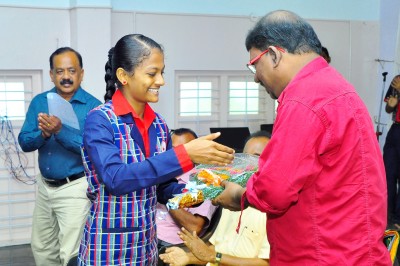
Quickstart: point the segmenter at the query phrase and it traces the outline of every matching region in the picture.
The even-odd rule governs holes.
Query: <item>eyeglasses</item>
[[[254,64],[265,54],[269,52],[270,49],[269,48],[265,50],[257,56],[251,60],[250,61],[247,65],[247,68],[254,74],[256,74],[256,68]],[[282,48],[277,46],[275,46],[279,51],[284,52],[286,51]]]

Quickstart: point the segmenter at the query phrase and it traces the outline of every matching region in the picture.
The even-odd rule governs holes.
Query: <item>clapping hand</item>
[[[178,247],[169,247],[171,248],[166,248],[166,252],[164,254],[160,254],[159,256],[161,260],[165,263],[169,264],[171,266],[183,266],[189,264],[189,260],[188,256],[184,250]]]
[[[61,129],[62,125],[61,121],[58,117],[44,113],[39,113],[38,116],[38,127],[42,132],[43,137],[47,138],[51,136],[53,134],[57,134]]]
[[[203,240],[198,237],[195,231],[192,234],[184,228],[182,228],[180,232],[178,232],[179,237],[183,240],[183,243],[188,247],[191,252],[198,260],[208,262],[212,261],[215,257],[215,251],[208,246]]]
[[[397,106],[398,102],[398,96],[396,95],[394,96],[389,96],[389,99],[387,101],[388,106],[392,107],[390,108],[395,108]]]

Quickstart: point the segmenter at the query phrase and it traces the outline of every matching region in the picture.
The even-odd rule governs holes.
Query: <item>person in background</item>
[[[175,129],[171,130],[171,134],[172,146],[175,147],[190,142],[190,141],[198,138],[197,134],[192,130],[188,128],[177,128],[179,129]]]
[[[66,265],[70,258],[77,255],[83,227],[88,213],[90,202],[86,195],[88,183],[85,177],[80,151],[84,123],[87,113],[101,102],[81,88],[81,84],[84,74],[81,54],[69,47],[61,47],[50,55],[50,77],[55,87],[34,97],[28,109],[24,123],[18,137],[19,144],[24,152],[30,152],[38,150],[40,173],[37,177],[38,190],[33,217],[31,245],[36,265],[41,266]],[[80,129],[67,125],[56,116],[49,114],[47,94],[56,93],[71,104],[79,122]]]
[[[182,241],[177,234],[180,230],[183,227],[187,228],[190,232],[195,231],[200,237],[207,228],[212,217],[217,207],[211,204],[211,201],[205,200],[200,206],[183,209],[168,209],[165,204],[157,203],[157,218],[156,222],[157,226],[158,248],[159,249],[163,246],[168,246],[182,243]],[[198,138],[196,133],[192,130],[187,128],[178,128],[180,129],[171,130],[172,147],[176,147],[180,145],[185,144],[193,140]],[[189,181],[189,176],[192,171],[190,171],[178,177],[178,183],[185,184]]]
[[[160,90],[164,83],[164,53],[162,47],[152,39],[140,34],[130,34],[121,38],[109,52],[109,59],[105,66],[106,72],[105,76],[106,86],[105,103],[89,113],[85,125],[82,150],[86,176],[89,182],[88,192],[94,200],[84,230],[78,258],[78,265],[157,265],[158,261],[156,223],[156,202],[166,203],[175,193],[180,193],[184,185],[177,184],[176,177],[192,169],[195,163],[202,163],[224,165],[231,163],[234,157],[234,150],[213,141],[220,133],[211,134],[191,141],[173,148],[168,127],[164,118],[153,110],[148,103],[158,102]]]
[[[266,234],[266,215],[256,209],[250,207],[245,209],[242,214],[240,230],[237,234],[236,230],[241,213],[223,209],[221,218],[215,231],[208,243],[204,243],[197,235],[196,232],[190,231],[186,228],[183,228],[179,235],[189,249],[189,253],[178,247],[169,247],[164,254],[160,254],[160,258],[165,262],[173,266],[181,266],[190,264],[203,265],[222,265],[241,266],[245,265],[252,266],[269,266],[269,245]],[[243,152],[249,154],[258,156],[261,154],[268,143],[271,135],[265,131],[257,131],[249,136],[246,142]]]
[[[260,156],[262,152],[270,140],[271,138],[271,133],[263,130],[261,130],[253,133],[247,138],[245,142],[245,146],[243,152],[249,154],[257,156]]]
[[[388,196],[388,228],[399,230],[400,228],[400,194],[399,190],[400,180],[400,110],[399,106],[400,84],[400,75],[396,75],[393,79],[384,99],[386,103],[385,109],[387,113],[392,114],[392,119],[393,123],[388,131],[383,151],[383,157],[385,165]]]
[[[258,171],[250,177],[245,188],[231,182],[223,182],[224,190],[213,202],[231,210],[242,210],[251,205],[268,215],[267,225],[268,239],[271,246],[270,265],[392,265],[389,252],[382,240],[386,226],[387,212],[387,199],[385,171],[382,156],[373,125],[368,110],[354,88],[321,56],[321,43],[310,24],[293,12],[278,9],[262,17],[249,32],[246,39],[246,47],[249,52],[250,60],[247,67],[254,75],[254,80],[262,85],[271,97],[278,100],[279,104],[274,125],[273,137],[260,157]]]
[[[331,61],[331,57],[330,57],[328,49],[326,47],[322,46],[321,49],[321,55],[328,63],[329,65]]]

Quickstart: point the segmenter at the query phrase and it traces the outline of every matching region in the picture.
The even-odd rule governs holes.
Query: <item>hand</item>
[[[194,256],[198,259],[202,261],[211,262],[213,262],[215,258],[215,251],[214,251],[208,247],[208,246],[203,240],[198,237],[195,231],[192,234],[184,228],[182,228],[180,232],[178,232],[179,237],[183,240],[183,242],[189,249]]]
[[[62,125],[61,121],[58,117],[50,115],[43,113],[39,113],[38,117],[39,127],[39,128],[43,133],[44,134],[48,136],[51,136],[51,134],[57,134],[61,129]]]
[[[46,139],[50,138],[52,134],[49,132],[41,128],[40,127],[39,125],[39,129],[43,132],[41,134],[44,139]]]
[[[213,140],[220,136],[220,132],[201,137],[184,144],[184,146],[189,155],[192,162],[199,164],[206,164],[225,165],[229,164],[233,161],[234,155],[234,151],[233,149],[215,142]]]
[[[212,204],[215,205],[219,205],[223,207],[232,211],[240,211],[241,209],[241,200],[243,193],[247,190],[236,183],[225,181],[224,180],[221,184],[222,187],[224,187],[224,190],[219,196],[212,200]]]
[[[397,90],[399,93],[400,91],[400,75],[398,75],[394,77],[391,83],[391,86]]]
[[[176,247],[169,247],[171,248],[166,248],[166,252],[164,254],[160,254],[159,256],[161,260],[165,263],[169,264],[171,266],[183,266],[189,264],[189,258],[185,251],[183,249]]]
[[[389,96],[389,98],[387,102],[387,105],[392,108],[395,108],[397,106],[398,102],[398,96],[396,95],[394,96]]]

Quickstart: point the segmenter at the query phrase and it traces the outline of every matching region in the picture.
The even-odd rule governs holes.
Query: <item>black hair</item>
[[[300,54],[312,52],[319,54],[321,53],[321,43],[311,25],[296,14],[292,12],[284,10],[277,10],[279,11],[274,11],[263,16],[249,32],[246,38],[245,44],[248,51],[252,48],[256,48],[260,50],[264,50],[271,46],[277,46],[286,49],[289,53],[296,54]]]
[[[249,135],[246,139],[244,143],[246,144],[249,140],[254,138],[263,137],[270,139],[271,139],[271,133],[268,132],[264,130],[259,130],[261,131],[257,131]]]
[[[118,41],[114,47],[109,50],[108,56],[108,60],[105,65],[105,71],[106,93],[104,97],[105,101],[110,100],[115,92],[116,88],[122,86],[116,76],[116,72],[118,68],[122,68],[132,76],[136,67],[140,65],[143,61],[150,56],[152,49],[156,48],[163,52],[162,46],[150,38],[140,34],[130,34],[124,36]]]
[[[330,63],[331,59],[331,57],[330,57],[328,49],[326,47],[322,46],[321,53],[320,55],[325,58],[328,63]]]
[[[330,56],[329,53],[328,49],[326,47],[322,46],[321,50],[322,48],[321,54],[325,53],[328,57]]]
[[[179,128],[177,129],[172,129],[171,131],[171,135],[175,135],[180,136],[184,134],[191,134],[196,138],[198,138],[197,134],[192,130],[188,128]]]
[[[77,57],[78,58],[80,67],[83,68],[83,64],[82,57],[79,52],[69,47],[63,47],[59,48],[51,54],[51,55],[49,59],[50,63],[50,69],[52,70],[54,66],[53,61],[54,57],[61,54],[68,52],[74,52]]]

